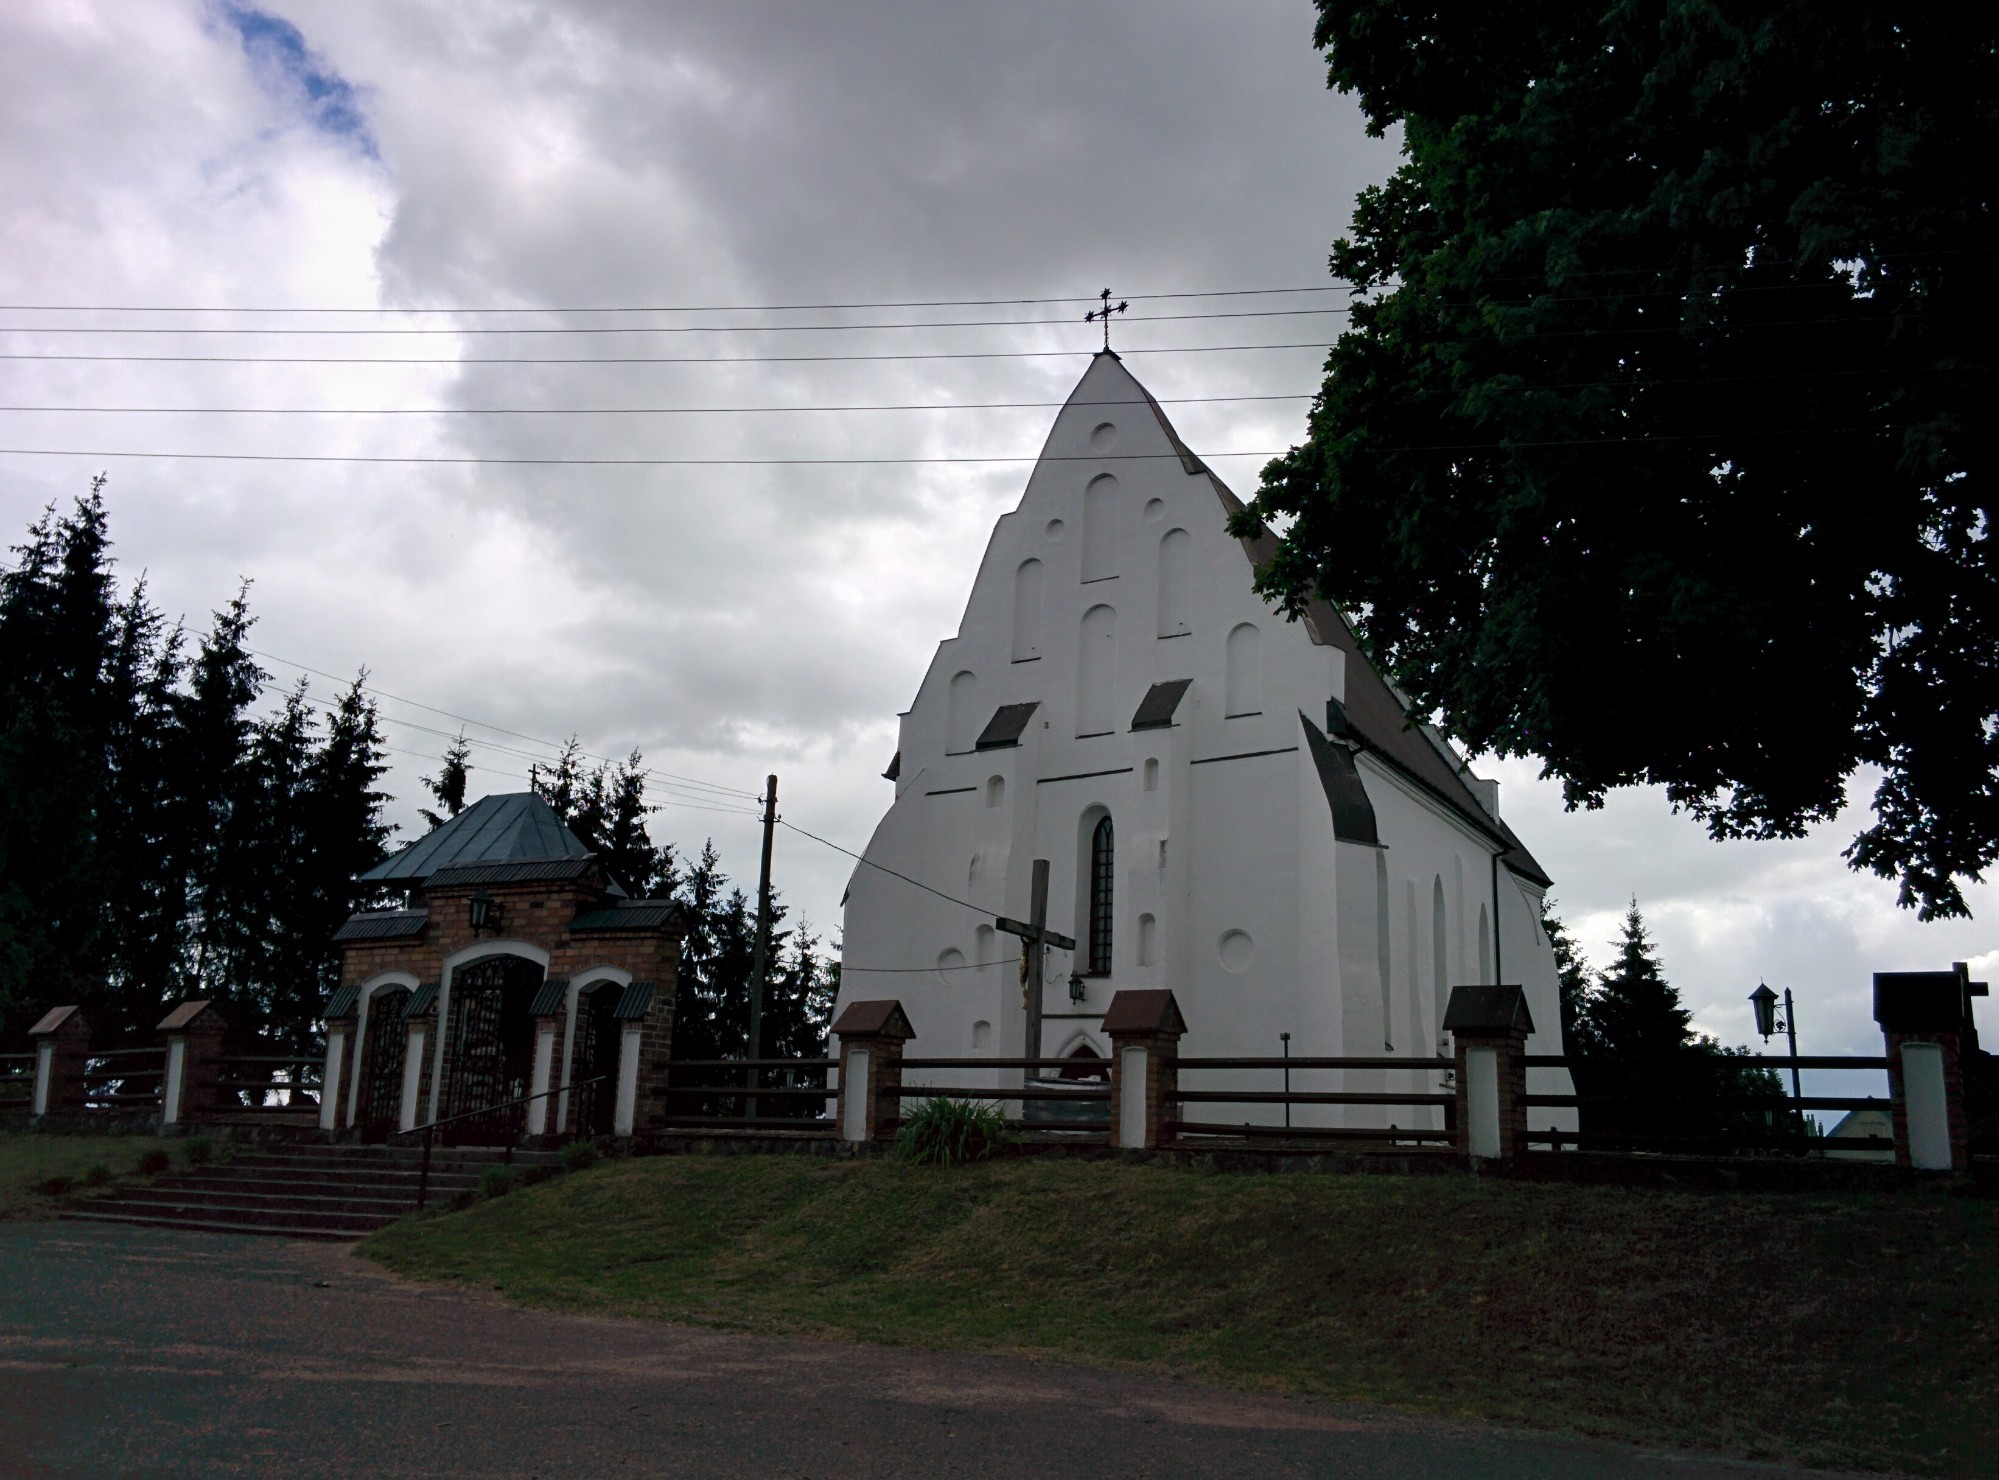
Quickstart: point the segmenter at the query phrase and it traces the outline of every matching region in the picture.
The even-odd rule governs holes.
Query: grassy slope
[[[159,1148],[162,1143],[151,1134],[122,1136],[33,1134],[16,1131],[0,1131],[0,1219],[51,1216],[61,1201],[47,1196],[37,1189],[49,1178],[68,1177],[80,1185],[91,1167],[101,1164],[115,1181],[133,1177],[139,1157],[146,1151]]]
[[[911,1344],[1024,1351],[1493,1420],[1818,1462],[1896,1466],[1949,1474],[1998,1473],[1999,1424],[1986,1402],[1999,1371],[1999,1216],[1990,1204],[1940,1196],[1682,1194],[1439,1178],[1304,1176],[1226,1177],[1140,1166],[1024,1161],[941,1174],[894,1163],[778,1158],[661,1158],[609,1164],[451,1215],[404,1222],[368,1240],[362,1251],[396,1272],[494,1286],[527,1304]]]

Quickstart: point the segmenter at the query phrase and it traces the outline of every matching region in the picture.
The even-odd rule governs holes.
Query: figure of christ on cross
[[[1046,922],[1049,879],[1049,861],[1037,858],[1033,863],[1029,922],[1023,922],[1006,917],[996,917],[995,926],[998,931],[1016,935],[1022,939],[1021,975],[1025,996],[1026,1015],[1025,1058],[1032,1060],[1043,1057],[1042,1027],[1045,951],[1050,946],[1072,951],[1077,947],[1074,939],[1048,929]],[[1023,1084],[1038,1077],[1034,1069],[1023,1071]]]

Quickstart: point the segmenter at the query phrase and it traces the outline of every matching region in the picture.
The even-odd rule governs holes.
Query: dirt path
[[[514,1310],[491,1298],[400,1283],[334,1246],[74,1224],[0,1224],[0,1476],[601,1477],[624,1476],[1061,1476],[1382,1476],[1779,1478],[1808,1472],[1661,1455],[1005,1358],[820,1343]]]

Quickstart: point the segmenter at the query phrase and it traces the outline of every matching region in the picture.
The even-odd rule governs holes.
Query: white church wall
[[[1055,424],[1018,507],[996,522],[956,635],[941,643],[900,726],[901,766],[894,802],[867,848],[867,858],[976,906],[951,903],[867,866],[855,869],[847,902],[844,959],[895,973],[848,971],[840,999],[899,997],[917,1030],[910,1055],[1021,1054],[1026,1026],[1016,967],[976,964],[1019,954],[1016,936],[981,936],[993,913],[1027,918],[1033,860],[1050,861],[1049,925],[1087,945],[1087,828],[1097,808],[1111,816],[1116,835],[1112,972],[1084,980],[1084,1003],[1069,1003],[1070,952],[1048,953],[1043,1052],[1083,1039],[1104,1050],[1097,1021],[1116,989],[1170,986],[1189,1022],[1186,1055],[1278,1055],[1284,1031],[1295,1055],[1435,1054],[1443,988],[1470,980],[1479,958],[1471,886],[1489,878],[1487,838],[1363,754],[1361,774],[1376,811],[1382,849],[1335,841],[1329,807],[1299,723],[1300,710],[1322,726],[1328,697],[1345,700],[1345,655],[1265,607],[1211,477],[1187,471],[1156,414],[1116,360],[1098,359]],[[1190,680],[1168,728],[1132,732],[1131,717],[1153,684]],[[1038,704],[1017,745],[978,753],[975,739],[1002,704]],[[948,1081],[999,1089],[1018,1072],[952,1070]],[[1279,1120],[1282,1109],[1220,1106],[1230,1119]],[[1502,954],[1511,962],[1511,931],[1525,928],[1501,905]],[[1440,970],[1432,896],[1445,897]],[[1407,1075],[1407,1088],[1434,1089],[1435,1070]],[[1256,1073],[1240,1087],[1275,1088],[1271,1074]],[[1227,1077],[1202,1073],[1202,1087],[1224,1087]]]

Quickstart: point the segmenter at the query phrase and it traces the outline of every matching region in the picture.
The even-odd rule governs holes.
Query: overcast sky
[[[878,459],[1031,457],[1096,341],[1083,302],[1106,284],[1132,303],[1115,341],[1194,447],[1245,494],[1262,460],[1293,441],[1339,316],[1324,266],[1358,189],[1388,173],[1395,155],[1323,81],[1307,0],[1141,0],[985,5],[483,0],[478,4],[15,0],[0,9],[0,263],[9,355],[424,359],[417,365],[45,359],[0,362],[0,529],[8,538],[105,469],[121,568],[197,626],[248,577],[266,666],[281,680],[368,668],[382,700],[404,837],[447,732],[473,719],[474,793],[523,787],[531,735],[617,756],[637,745],[658,771],[752,793],[775,770],[786,819],[858,850],[892,797],[879,775],[934,644],[953,633],[989,530],[1024,487],[1026,462],[624,466],[172,460],[109,456],[113,451],[437,458]],[[1642,791],[1573,817],[1530,762],[1498,763],[1503,810],[1557,881],[1558,909],[1599,965],[1635,895],[1700,1026],[1734,1043],[1750,1037],[1746,996],[1760,978],[1798,993],[1806,1051],[1879,1051],[1867,997],[1873,970],[1996,965],[1989,889],[1969,890],[1978,921],[1925,926],[1840,861],[1858,813],[1799,843],[1718,845]],[[691,852],[712,835],[730,873],[754,884],[752,804],[656,782],[655,833]],[[848,859],[781,831],[776,879],[794,908],[834,935]],[[1040,403],[989,409],[605,414],[605,409],[960,405]],[[299,310],[280,314],[112,312],[118,306]]]

